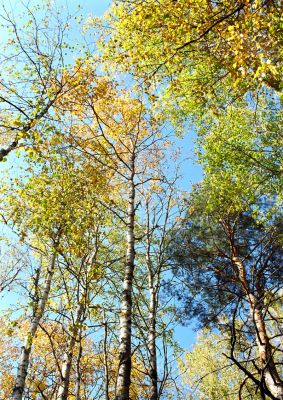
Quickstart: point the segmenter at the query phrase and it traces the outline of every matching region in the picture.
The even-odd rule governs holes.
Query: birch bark
[[[68,400],[68,395],[70,379],[71,370],[74,350],[79,329],[79,325],[81,321],[82,315],[84,311],[84,304],[80,303],[77,308],[76,313],[74,324],[71,335],[68,345],[67,351],[64,356],[64,361],[62,366],[61,377],[62,381],[58,391],[57,398],[59,400]]]
[[[82,337],[81,332],[80,330],[79,339],[79,347],[78,354],[76,362],[76,375],[75,394],[75,399],[77,400],[81,400],[80,392],[81,388],[81,370],[80,366],[82,355],[82,345],[81,341]]]
[[[33,317],[31,323],[31,325],[27,334],[25,345],[22,348],[20,360],[18,366],[15,384],[13,389],[12,398],[14,400],[22,400],[25,387],[25,384],[29,366],[29,362],[34,338],[36,334],[40,321],[44,313],[47,301],[49,296],[53,274],[54,274],[55,266],[56,255],[53,253],[50,266],[48,270],[46,278],[42,296],[38,303]]]
[[[151,248],[150,233],[149,210],[149,205],[147,200],[146,204],[147,216],[147,229],[146,252],[146,262],[148,270],[148,277],[149,299],[149,335],[148,339],[149,361],[149,367],[150,388],[149,393],[150,391],[149,400],[158,400],[158,381],[157,383],[158,376],[157,365],[156,342],[156,290],[154,284],[154,274],[152,268],[151,256],[150,252]],[[159,268],[157,268],[156,274],[158,279],[159,276]]]
[[[129,394],[131,379],[131,344],[132,310],[132,290],[135,256],[135,242],[134,231],[135,209],[135,186],[134,182],[135,172],[135,158],[133,152],[130,159],[129,168],[131,172],[128,183],[129,185],[129,193],[127,215],[127,239],[126,262],[124,275],[122,299],[121,300],[120,325],[119,364],[115,400],[129,400]]]

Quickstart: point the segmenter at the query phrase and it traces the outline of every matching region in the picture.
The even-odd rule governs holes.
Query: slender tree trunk
[[[129,194],[127,216],[127,241],[126,262],[124,275],[123,290],[121,302],[120,321],[120,333],[119,356],[119,364],[115,400],[129,400],[129,392],[131,380],[131,336],[132,314],[132,288],[135,257],[135,243],[134,230],[135,208],[135,191],[134,178],[135,174],[134,167],[134,154],[131,155],[130,165],[131,175],[129,179]]]
[[[80,394],[81,384],[81,369],[80,365],[82,356],[82,345],[81,341],[82,337],[81,330],[80,328],[79,339],[79,345],[78,354],[76,362],[76,376],[75,395],[75,399],[77,400],[81,400]]]
[[[251,312],[257,331],[257,335],[256,339],[258,348],[259,356],[262,364],[264,368],[263,372],[266,384],[271,393],[279,400],[283,400],[283,383],[278,372],[276,365],[274,360],[272,347],[267,333],[264,319],[261,306],[258,303],[256,298],[252,295],[250,295]]]
[[[109,373],[108,354],[107,344],[108,332],[108,328],[106,319],[105,314],[105,310],[104,312],[103,320],[104,328],[104,335],[103,348],[104,366],[105,386],[105,400],[110,400],[109,393]]]
[[[79,327],[84,309],[84,304],[80,303],[77,308],[76,313],[74,324],[71,334],[66,353],[65,352],[64,361],[62,366],[61,377],[62,381],[58,391],[57,400],[67,400],[68,396],[71,369],[72,365],[73,355],[75,345],[79,329]]]
[[[232,260],[238,271],[241,283],[249,299],[250,311],[256,330],[256,341],[260,360],[262,365],[265,382],[267,387],[272,394],[274,396],[279,400],[283,400],[283,383],[278,372],[274,359],[272,348],[268,335],[262,311],[262,302],[253,295],[250,289],[249,283],[246,276],[244,265],[238,256],[233,256]]]
[[[150,387],[150,400],[158,400],[158,376],[157,365],[156,342],[156,295],[153,283],[153,276],[151,272],[149,274],[149,288],[150,294],[149,317],[149,342],[148,347],[149,345],[150,361],[150,378],[151,382]]]
[[[147,219],[147,229],[146,252],[146,262],[148,270],[148,276],[149,298],[149,334],[148,339],[149,361],[149,375],[150,381],[149,396],[149,400],[158,400],[158,384],[157,380],[158,378],[157,365],[156,342],[156,290],[154,286],[154,274],[152,269],[151,254],[150,228],[149,215],[149,206],[148,201],[146,201]],[[159,268],[155,272],[159,275]]]
[[[18,367],[16,379],[12,395],[12,400],[20,400],[22,399],[25,387],[26,376],[27,376],[29,366],[29,362],[33,341],[35,336],[41,319],[44,313],[47,301],[49,296],[52,279],[54,273],[56,256],[55,253],[52,257],[50,266],[48,270],[46,278],[42,296],[37,305],[31,323],[31,325],[27,334],[25,345],[22,348],[20,361]]]

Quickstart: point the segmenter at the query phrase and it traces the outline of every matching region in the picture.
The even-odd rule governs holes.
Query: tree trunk
[[[41,319],[44,313],[46,304],[48,299],[51,285],[52,278],[54,273],[56,256],[55,253],[52,257],[50,267],[48,271],[46,279],[42,297],[38,303],[36,307],[26,339],[25,345],[22,348],[20,361],[18,367],[16,379],[12,395],[12,400],[21,400],[23,396],[25,385],[26,377],[28,372],[29,362],[33,341],[35,336]]]
[[[251,292],[248,280],[247,281],[244,265],[238,256],[233,256],[232,260],[238,271],[240,280],[249,300],[251,314],[256,331],[256,340],[259,356],[262,366],[264,379],[267,387],[274,397],[279,400],[283,400],[283,383],[277,370],[273,355],[272,348],[267,332],[264,318],[262,312],[262,306],[261,301],[256,298]]]
[[[104,313],[103,319],[104,329],[104,335],[103,348],[104,368],[105,389],[105,400],[110,400],[109,395],[109,374],[108,355],[107,343],[108,337],[108,328],[105,314],[105,310]]]
[[[156,295],[153,284],[153,277],[151,271],[149,274],[149,288],[150,294],[149,317],[149,344],[148,344],[150,356],[150,381],[151,379],[150,388],[150,400],[158,400],[158,379],[157,366],[156,343]]]
[[[78,354],[76,362],[76,376],[75,395],[75,399],[77,400],[81,400],[80,392],[81,386],[81,369],[80,365],[82,356],[82,345],[81,340],[82,338],[81,331],[80,329],[79,340],[79,345]]]
[[[65,352],[64,361],[62,366],[61,377],[62,381],[58,391],[57,400],[67,400],[68,396],[71,369],[72,365],[73,355],[75,345],[79,329],[79,326],[84,309],[84,304],[80,303],[77,308],[75,319],[66,353]]]
[[[256,298],[250,293],[250,308],[253,319],[256,329],[256,339],[258,350],[259,355],[263,369],[264,367],[263,374],[265,379],[266,385],[272,394],[279,400],[283,400],[283,383],[280,377],[277,369],[275,363],[273,355],[272,347],[267,333],[265,323],[262,312],[262,308]]]
[[[127,214],[127,242],[126,261],[123,286],[123,290],[121,302],[120,320],[119,363],[115,400],[129,400],[129,393],[131,378],[131,335],[132,313],[132,287],[134,267],[135,257],[134,218],[135,220],[135,195],[134,174],[135,176],[134,167],[134,155],[132,155],[130,162],[131,175],[129,179],[129,200]]]

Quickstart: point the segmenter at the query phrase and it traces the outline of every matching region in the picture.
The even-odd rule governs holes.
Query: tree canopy
[[[0,45],[0,159],[1,163],[0,212],[0,322],[0,397],[9,400],[176,400],[261,399],[283,400],[282,363],[282,281],[283,274],[282,173],[282,139],[283,5],[281,0],[198,1],[194,0],[114,0],[99,18],[94,4],[90,16],[82,6],[75,10],[72,2],[65,8],[56,0],[33,1],[16,5],[1,4],[0,20],[3,33]],[[202,168],[202,178],[196,179],[196,162]]]

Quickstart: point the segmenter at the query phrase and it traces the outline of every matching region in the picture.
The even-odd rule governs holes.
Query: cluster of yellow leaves
[[[70,85],[70,89],[66,95],[60,97],[57,102],[57,110],[59,118],[69,119],[68,130],[65,135],[65,140],[91,158],[99,160],[106,168],[121,172],[125,171],[135,148],[139,148],[141,155],[142,149],[146,149],[147,156],[139,163],[144,164],[152,163],[153,168],[161,160],[161,155],[157,145],[153,145],[153,138],[161,136],[160,130],[161,120],[158,116],[154,116],[147,108],[141,92],[140,88],[126,89],[106,76],[99,76],[96,71],[97,64],[93,61],[87,60],[78,60],[73,80],[71,74],[65,76],[66,84]],[[147,146],[150,141],[152,146]]]
[[[130,134],[137,129],[137,125],[142,126],[142,124],[146,125],[144,115],[146,111],[145,105],[139,98],[139,92],[132,89],[128,90],[118,87],[118,83],[104,75],[103,77],[96,72],[97,65],[94,61],[86,60],[78,60],[78,64],[73,73],[66,72],[64,78],[69,88],[66,94],[58,99],[56,105],[58,106],[57,113],[61,109],[62,116],[66,117],[67,112],[73,117],[78,117],[78,124],[90,126],[94,129],[98,130],[103,128],[107,130],[108,135],[115,138],[121,135],[125,136]],[[150,123],[157,128],[158,121],[151,116]]]
[[[75,65],[72,70],[63,70],[62,79],[65,89],[64,93],[58,97],[55,103],[57,116],[65,117],[69,112],[73,117],[75,116],[83,118],[87,115],[87,112],[95,106],[96,102],[100,102],[110,97],[113,97],[115,93],[115,86],[107,76],[102,76],[97,72],[98,66],[98,60],[95,58],[76,59]]]
[[[49,400],[55,400],[60,380],[60,373],[59,368],[62,367],[63,359],[68,343],[68,337],[64,328],[60,323],[53,322],[43,323],[44,330],[40,329],[39,330],[33,344],[33,349],[27,383],[27,388],[32,399],[36,399],[42,391]],[[7,400],[11,393],[14,381],[13,366],[19,356],[20,346],[20,341],[25,339],[25,335],[28,328],[28,322],[21,318],[13,329],[9,334],[9,327],[6,323],[1,324],[0,359],[1,370],[0,373],[0,389],[1,399]],[[82,393],[89,393],[89,396],[99,382],[104,379],[104,356],[100,349],[95,343],[98,338],[84,337],[81,343],[83,349],[80,364]],[[136,356],[133,356],[133,369],[131,391],[131,399],[136,400],[145,395],[147,388],[143,366]],[[118,349],[112,346],[108,351],[109,383],[109,390],[110,398],[114,400],[114,396],[118,359]],[[76,343],[73,354],[73,365],[70,382],[69,395],[68,400],[75,400],[74,392],[76,379],[75,365],[79,350],[78,342]]]
[[[14,376],[12,372],[13,370],[13,364],[17,358],[18,354],[17,349],[13,347],[8,345],[10,338],[11,330],[9,333],[9,327],[5,323],[5,321],[1,320],[0,351],[0,398],[4,400],[9,398],[13,388],[14,384]]]

